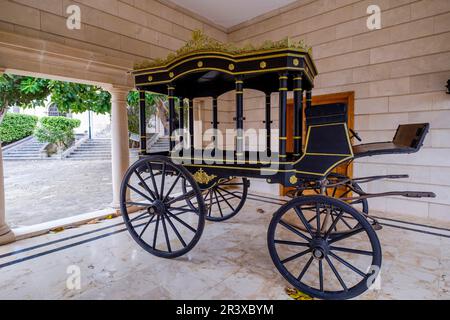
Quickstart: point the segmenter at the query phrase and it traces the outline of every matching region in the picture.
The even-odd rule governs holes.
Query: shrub
[[[74,140],[74,129],[80,126],[81,123],[80,120],[63,117],[43,117],[39,122],[39,124],[35,131],[35,135],[37,139],[41,142],[46,142],[57,145],[59,148],[66,149]]]
[[[20,140],[29,136],[33,134],[35,128],[38,121],[38,117],[34,116],[21,114],[7,113],[4,118],[0,126],[0,141],[6,143],[11,143]]]

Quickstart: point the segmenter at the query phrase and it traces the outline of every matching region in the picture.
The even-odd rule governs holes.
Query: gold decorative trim
[[[153,81],[153,76],[149,75],[151,76],[148,76],[148,81],[151,82]]]
[[[265,69],[267,67],[267,63],[264,61],[263,60],[260,64],[260,68],[263,69]]]
[[[173,78],[174,77],[174,73],[172,72],[170,72],[169,75],[170,78]]]
[[[303,51],[307,53],[311,54],[311,48],[305,44],[303,40],[297,41],[293,41],[287,37],[279,41],[266,41],[259,46],[255,46],[251,44],[247,44],[240,48],[232,44],[224,44],[206,35],[200,30],[195,30],[192,35],[192,39],[190,40],[182,47],[174,53],[168,55],[166,59],[156,59],[152,61],[144,61],[143,63],[135,65],[135,69],[137,69],[164,65],[193,52],[211,51],[217,51],[229,54],[252,54],[261,51],[266,51],[274,49],[294,49]]]
[[[298,66],[300,63],[299,59],[295,58],[293,61],[293,65],[296,66]]]
[[[228,68],[231,72],[232,71],[235,69],[235,65],[233,64],[229,64]]]
[[[204,63],[203,65],[203,61],[198,61],[197,65],[199,68],[203,67]]]
[[[294,175],[292,175],[289,180],[289,182],[293,185],[297,184],[298,180],[298,178]]]
[[[194,175],[193,173],[193,177],[195,181],[201,184],[206,184],[208,183],[217,177],[216,175],[208,175],[201,167]]]

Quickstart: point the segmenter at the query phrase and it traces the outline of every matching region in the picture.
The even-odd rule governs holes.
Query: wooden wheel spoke
[[[132,186],[128,183],[127,186],[132,190],[140,195],[149,201],[153,202],[153,199],[152,199],[148,196],[144,194],[144,193]]]
[[[329,254],[341,263],[356,273],[363,277],[366,277],[366,274],[348,262],[335,254],[333,252],[329,252]]]
[[[166,214],[166,218],[173,231],[174,231],[177,236],[177,237],[182,244],[185,248],[187,245],[183,238],[176,227],[175,226],[171,220],[168,214]]]
[[[139,235],[140,240],[141,239],[144,233],[153,220],[155,216],[153,215],[145,225],[143,229]]]
[[[240,199],[243,198],[235,193],[229,191],[218,186],[217,185],[217,189],[222,191],[235,197]]]
[[[168,234],[167,227],[165,222],[165,218],[163,214],[161,217],[161,219],[163,227],[163,229],[165,237],[167,248],[169,252],[173,252],[172,251]]]
[[[316,216],[317,226],[316,231],[317,235],[320,235],[321,227],[321,223],[320,216],[321,212],[320,211],[319,205],[320,204],[316,203]]]
[[[192,198],[196,196],[195,190],[192,190],[186,193],[169,200],[169,201],[166,202],[166,205],[170,205],[179,201],[186,200]]]
[[[311,249],[308,249],[293,255],[281,261],[282,264],[284,264],[291,261],[299,258],[305,255],[310,252],[311,252]]]
[[[287,229],[296,234],[305,240],[309,242],[311,241],[311,239],[302,233],[291,225],[286,222],[282,220],[280,220],[279,223]]]
[[[151,215],[147,212],[148,211],[144,212],[133,218],[128,221],[129,224],[130,222],[130,224],[136,220],[138,220],[142,218],[143,218],[143,216],[147,215]]]
[[[154,201],[155,200],[157,199],[155,194],[154,194],[152,190],[150,190],[150,189],[145,181],[142,177],[137,170],[136,168],[134,171],[134,172],[140,181],[144,189],[150,194]]]
[[[219,210],[219,212],[222,218],[224,217],[224,215],[222,211],[222,209],[220,205],[219,199],[218,198],[217,193],[215,190],[214,193],[217,203]]]
[[[336,231],[336,226],[338,222],[342,217],[344,213],[343,213],[342,209],[341,211],[335,219],[333,216],[333,214],[331,214],[332,219],[332,223],[325,235],[324,238],[327,239],[334,228]]]
[[[209,194],[209,203],[208,214],[206,214],[210,217],[211,217],[212,209],[212,203],[213,205],[212,200],[213,202],[212,191],[214,189],[210,189]]]
[[[361,232],[362,232],[365,230],[361,227],[357,229],[352,229],[352,230],[341,235],[338,235],[334,237],[329,240],[329,244],[331,244],[348,238],[360,233]]]
[[[357,254],[362,255],[373,256],[373,252],[369,251],[356,249],[350,248],[338,247],[334,246],[330,246],[330,250],[338,251],[343,252]]]
[[[150,176],[152,181],[153,187],[157,195],[159,193],[156,182],[152,167],[151,166],[149,162],[147,162],[147,167],[149,171]]]
[[[313,259],[312,255],[306,264],[297,278],[298,281],[302,281],[301,280],[306,273],[314,258]]]
[[[161,200],[163,199],[164,195],[165,178],[166,174],[166,162],[164,162],[163,165],[162,171],[161,184],[160,195],[159,195]]]
[[[325,256],[325,258],[327,262],[334,274],[345,291],[348,291],[348,289],[345,283],[340,275],[332,262],[328,256]]]
[[[198,211],[191,209],[184,208],[180,207],[176,208],[174,207],[169,209],[173,210],[171,211],[176,210],[184,213],[191,212],[197,213]]]
[[[219,190],[218,188],[217,191],[219,194],[227,204],[234,213],[235,210],[231,204],[229,202]]]
[[[160,219],[160,217],[161,216],[157,215],[157,219],[155,228],[154,232],[153,243],[153,249],[156,249],[156,246],[158,231]]]
[[[168,210],[166,212],[169,216],[173,218],[187,228],[193,232],[196,233],[197,230],[195,229],[184,221],[172,213]]]
[[[294,208],[294,209],[297,215],[306,228],[308,232],[309,232],[311,236],[313,236],[313,232],[310,225],[306,219],[301,209],[297,207]]]
[[[285,245],[298,246],[307,247],[310,245],[307,243],[297,242],[293,241],[279,240],[274,240],[274,243],[279,244]]]
[[[178,173],[177,177],[169,189],[169,190],[165,196],[163,200],[164,203],[166,201],[168,197],[171,193],[179,180],[181,176],[181,172],[179,172],[179,175]]]
[[[152,205],[149,203],[145,203],[137,202],[129,201],[124,203],[127,205],[136,206],[147,208]]]
[[[324,283],[323,269],[323,265],[322,260],[319,260],[319,281],[320,291],[324,292],[324,285],[323,281]]]

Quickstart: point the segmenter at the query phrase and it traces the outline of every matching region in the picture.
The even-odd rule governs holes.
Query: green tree
[[[44,106],[45,100],[51,92],[48,86],[48,80],[35,78],[15,76],[13,75],[5,74],[0,77],[0,124],[9,106],[15,105],[27,108],[28,107]]]
[[[73,113],[82,113],[89,110],[98,113],[103,114],[110,113],[111,107],[111,95],[106,91],[96,86],[81,84],[58,81],[53,81],[49,81],[48,86],[50,90],[51,97],[51,101],[57,105],[60,112]]]

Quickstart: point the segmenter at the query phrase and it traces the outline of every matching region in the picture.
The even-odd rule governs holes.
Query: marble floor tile
[[[250,196],[241,212],[231,220],[220,223],[207,222],[202,236],[196,247],[183,257],[171,260],[157,258],[144,251],[134,242],[125,229],[122,220],[118,218],[21,241],[0,247],[0,299],[291,299],[285,292],[285,288],[290,286],[275,268],[267,249],[267,228],[273,213],[279,208],[280,200],[267,198],[252,191]],[[426,226],[410,225],[404,216],[401,223],[385,220],[380,216],[380,222],[385,225],[378,233],[383,249],[383,262],[379,286],[361,295],[356,299],[450,299],[450,230],[433,229]],[[67,287],[72,275],[71,267],[80,271],[80,288]],[[428,223],[414,217],[414,223]]]

